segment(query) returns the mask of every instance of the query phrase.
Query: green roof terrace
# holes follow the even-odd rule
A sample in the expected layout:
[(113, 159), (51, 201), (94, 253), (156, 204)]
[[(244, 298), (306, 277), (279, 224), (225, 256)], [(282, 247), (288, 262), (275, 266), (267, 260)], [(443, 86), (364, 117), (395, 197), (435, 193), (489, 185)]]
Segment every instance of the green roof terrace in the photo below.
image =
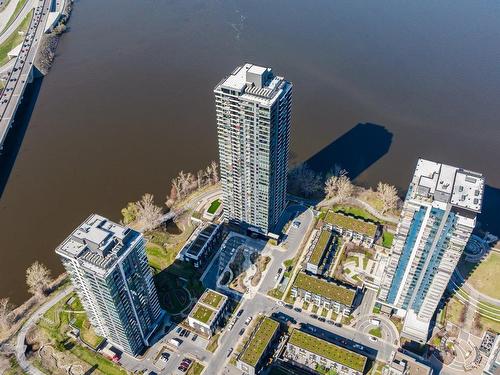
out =
[(319, 295), (347, 306), (352, 306), (356, 294), (355, 290), (346, 287), (341, 285), (314, 277), (301, 272), (297, 276), (294, 283), (294, 287), (310, 292), (310, 293)]
[(258, 328), (255, 333), (247, 344), (242, 354), (240, 355), (239, 360), (253, 367), (257, 366), (259, 361), (263, 355), (279, 327), (279, 323), (267, 317), (265, 317), (260, 324)]
[(209, 308), (198, 303), (197, 303), (194, 308), (191, 314), (190, 315), (195, 319), (201, 322), (206, 324), (210, 324), (211, 319), (215, 316), (215, 311)]
[(324, 230), (322, 230), (316, 243), (312, 251), (308, 262), (314, 265), (319, 265), (320, 262), (328, 246), (331, 235), (330, 231)]
[(227, 298), (227, 297), (213, 290), (207, 289), (203, 294), (200, 299), (199, 302), (200, 302), (215, 309), (219, 309), (224, 302)]
[(365, 368), (367, 359), (366, 357), (344, 348), (296, 329), (294, 329), (289, 339), (289, 343), (305, 350), (311, 352), (357, 371), (362, 372)]
[(377, 227), (375, 224), (371, 223), (345, 215), (341, 213), (330, 210), (327, 213), (324, 220), (327, 223), (338, 227), (365, 235), (369, 237), (375, 237), (377, 231)]

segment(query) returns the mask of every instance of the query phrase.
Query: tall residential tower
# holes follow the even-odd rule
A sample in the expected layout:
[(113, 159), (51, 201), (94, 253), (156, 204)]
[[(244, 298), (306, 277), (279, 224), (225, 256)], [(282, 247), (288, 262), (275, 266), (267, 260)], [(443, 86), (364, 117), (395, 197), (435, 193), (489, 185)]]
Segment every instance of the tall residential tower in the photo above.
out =
[(250, 64), (246, 64), (237, 68), (214, 88), (215, 96), (221, 178), (223, 193), (224, 216), (227, 220), (246, 226), (250, 229), (265, 234), (273, 229), (286, 205), (286, 181), (288, 164), (292, 84), (281, 77), (274, 75), (271, 69)]
[(145, 243), (143, 236), (138, 232), (112, 222), (101, 216), (93, 214), (82, 223), (56, 250), (70, 276), (91, 323), (97, 334), (106, 338), (115, 345), (129, 354), (136, 355), (149, 345), (149, 338), (158, 325), (162, 313), (159, 304), (150, 269), (148, 265), (144, 249)]
[(388, 264), (379, 295), (380, 301), (396, 308), (400, 316), (405, 316), (403, 335), (414, 340), (422, 342), (426, 340), (430, 321), (446, 288), (452, 274), (476, 224), (476, 215), (481, 210), (484, 185), (484, 179), (481, 174), (439, 163), (419, 159), (406, 197), (389, 258)]

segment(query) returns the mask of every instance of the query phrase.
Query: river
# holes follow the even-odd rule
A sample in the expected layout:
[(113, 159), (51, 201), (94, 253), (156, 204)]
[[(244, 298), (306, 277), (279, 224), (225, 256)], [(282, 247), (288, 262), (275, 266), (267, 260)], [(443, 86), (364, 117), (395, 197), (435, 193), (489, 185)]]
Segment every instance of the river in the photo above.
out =
[(500, 228), (492, 216), (495, 206), (500, 208), (500, 146), (500, 3), (495, 1), (429, 1), (407, 2), (385, 0), (376, 2), (316, 0), (235, 1), (153, 0), (77, 0), (67, 32), (62, 38), (52, 70), (42, 81), (39, 93), (24, 101), (34, 106), (30, 121), (13, 142), (12, 150), (0, 160), (4, 181), (0, 203), (0, 297), (8, 296), (18, 304), (27, 297), (23, 273), (35, 259), (47, 264), (55, 275), (63, 270), (53, 250), (89, 213), (97, 212), (119, 221), (121, 207), (150, 191), (161, 204), (170, 188), (170, 179), (181, 169), (194, 172), (217, 157), (213, 86), (237, 65), (247, 61), (269, 66), (294, 83), (292, 146), (293, 162), (308, 160), (329, 170), (339, 158), (359, 184), (374, 185), (380, 180), (389, 181), (405, 191), (417, 159), (421, 156), (485, 173), (488, 186), (487, 212), (480, 221), (493, 231)]

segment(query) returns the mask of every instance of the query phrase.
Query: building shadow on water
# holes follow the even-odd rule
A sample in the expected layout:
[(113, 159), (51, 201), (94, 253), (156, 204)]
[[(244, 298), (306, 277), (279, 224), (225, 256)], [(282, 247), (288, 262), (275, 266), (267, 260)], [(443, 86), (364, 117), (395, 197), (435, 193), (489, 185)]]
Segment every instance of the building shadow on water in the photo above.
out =
[(353, 180), (386, 154), (389, 150), (392, 142), (393, 134), (387, 130), (384, 126), (372, 123), (359, 123), (351, 129), (305, 161), (309, 168), (316, 172), (324, 175), (339, 168), (347, 171), (350, 178)]
[(1, 198), (5, 189), (24, 138), (27, 129), (40, 91), (43, 80), (43, 76), (38, 78), (37, 78), (30, 84), (26, 88), (23, 99), (18, 108), (15, 116), (13, 126), (10, 130), (5, 141), (3, 150), (0, 156), (0, 198)]
[(495, 188), (487, 184), (484, 191), (482, 212), (478, 217), (478, 221), (480, 224), (480, 228), (482, 231), (489, 232), (495, 236), (500, 237), (500, 221), (498, 217), (499, 213), (500, 203), (500, 188)]

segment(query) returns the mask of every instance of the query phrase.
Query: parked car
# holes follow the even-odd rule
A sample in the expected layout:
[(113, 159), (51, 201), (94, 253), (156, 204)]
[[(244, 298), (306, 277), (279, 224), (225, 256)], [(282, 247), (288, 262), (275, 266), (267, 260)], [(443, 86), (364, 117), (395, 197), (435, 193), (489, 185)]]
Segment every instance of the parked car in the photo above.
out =
[(298, 307), (295, 307), (293, 310), (300, 313), (301, 311), (302, 313), (302, 309)]
[(247, 325), (251, 322), (253, 318), (251, 316), (247, 318), (245, 322), (246, 326)]
[(176, 332), (176, 333), (180, 334), (182, 330), (182, 327), (177, 327)]
[(169, 343), (175, 346), (175, 347), (179, 347), (181, 345), (182, 341), (182, 340), (175, 338), (173, 338), (169, 340)]
[(325, 322), (331, 325), (334, 325), (336, 323), (332, 320), (328, 320)]
[(198, 334), (194, 334), (191, 340), (194, 341), (196, 341), (197, 337), (198, 339)]
[(283, 301), (279, 300), (277, 300), (276, 303), (278, 306), (283, 306), (284, 305)]
[(285, 304), (285, 307), (289, 309), (293, 309), (293, 305), (289, 304)]
[(189, 338), (189, 336), (191, 332), (187, 330), (185, 334), (186, 339), (188, 336)]
[(178, 368), (178, 370), (182, 372), (186, 372), (188, 368), (184, 366), (180, 365)]
[(242, 328), (239, 333), (239, 336), (242, 336), (244, 334), (245, 330), (246, 329)]
[(192, 360), (188, 358), (184, 358), (181, 363), (181, 364), (185, 364), (188, 368), (189, 366), (192, 362)]
[(377, 342), (378, 341), (377, 337), (371, 336), (369, 336), (369, 340), (373, 342)]
[(166, 363), (166, 361), (167, 363), (170, 357), (170, 354), (166, 352), (163, 352), (160, 357), (161, 360)]
[(335, 326), (336, 326), (340, 328), (342, 327), (342, 324), (341, 323), (337, 323), (336, 321)]
[(188, 331), (186, 329), (182, 329), (180, 336), (183, 337), (187, 334)]
[(228, 351), (227, 356), (228, 358), (230, 356), (233, 350), (232, 346)]
[(315, 314), (311, 314), (310, 317), (314, 319), (318, 319), (318, 315)]
[(324, 322), (327, 320), (323, 317), (318, 317), (318, 321)]
[(294, 221), (293, 223), (293, 227), (295, 228), (299, 228), (301, 224), (299, 221)]
[(239, 317), (241, 316), (244, 311), (245, 310), (241, 309), (238, 311), (236, 316)]

